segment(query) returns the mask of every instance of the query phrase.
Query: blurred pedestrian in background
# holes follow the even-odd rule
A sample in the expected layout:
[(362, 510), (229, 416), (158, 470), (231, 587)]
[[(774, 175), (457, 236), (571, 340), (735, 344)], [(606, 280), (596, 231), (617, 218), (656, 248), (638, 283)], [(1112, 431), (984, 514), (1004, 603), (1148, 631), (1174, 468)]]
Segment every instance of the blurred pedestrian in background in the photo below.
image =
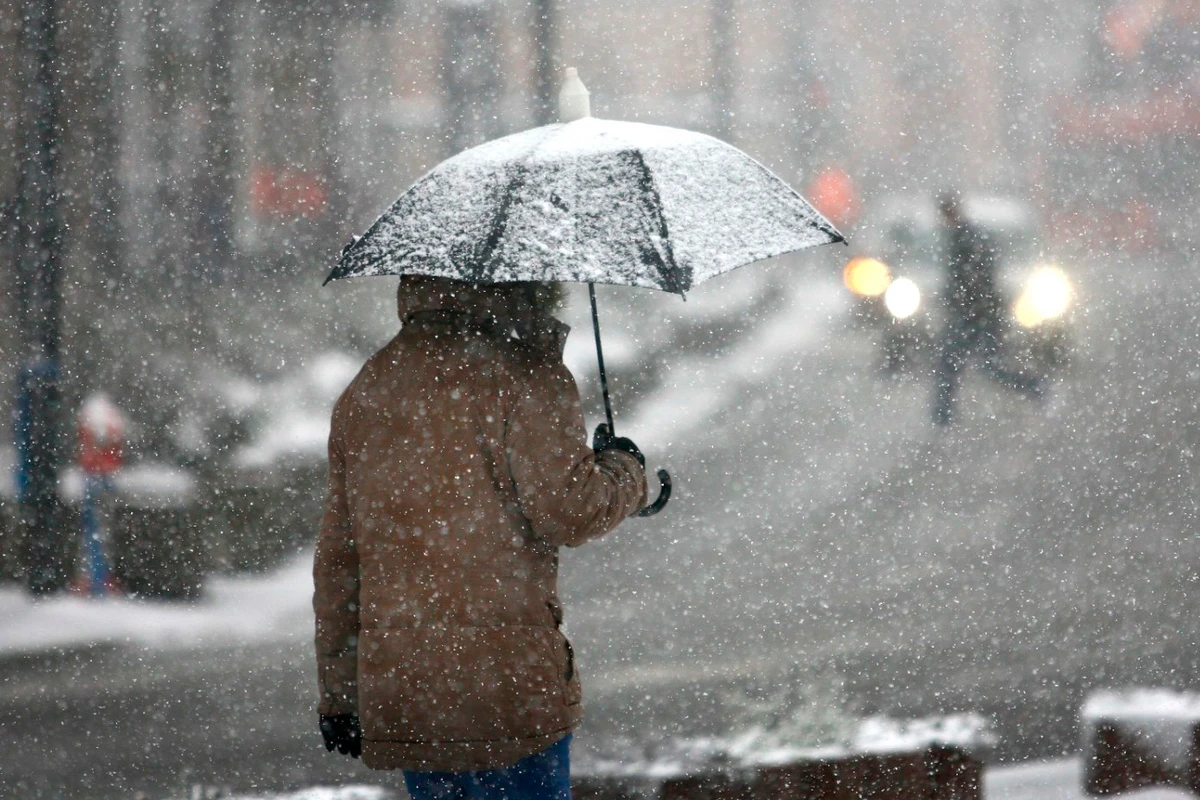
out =
[(947, 281), (945, 289), (946, 320), (935, 368), (936, 393), (933, 416), (936, 425), (946, 425), (953, 421), (954, 404), (963, 369), (971, 359), (978, 359), (985, 371), (1000, 384), (1036, 400), (1042, 396), (1043, 388), (1039, 379), (1004, 367), (1002, 351), (1005, 305), (996, 286), (997, 245), (966, 217), (960, 193), (947, 190), (938, 197), (938, 209), (947, 244)]
[(581, 689), (571, 646), (560, 630), (564, 612), (557, 596), (558, 549), (602, 536), (646, 504), (645, 462), (636, 444), (601, 427), (588, 448), (577, 388), (561, 357), (567, 328), (548, 314), (546, 287), (535, 283), (480, 286), (439, 278), (403, 276), (399, 288), (400, 333), (365, 365), (334, 407), (329, 445), (329, 492), (315, 557), (316, 652), (320, 685), (320, 726), (327, 748), (358, 757), (373, 769), (402, 769), (413, 800), (428, 798), (569, 798), (569, 738), (581, 719)]

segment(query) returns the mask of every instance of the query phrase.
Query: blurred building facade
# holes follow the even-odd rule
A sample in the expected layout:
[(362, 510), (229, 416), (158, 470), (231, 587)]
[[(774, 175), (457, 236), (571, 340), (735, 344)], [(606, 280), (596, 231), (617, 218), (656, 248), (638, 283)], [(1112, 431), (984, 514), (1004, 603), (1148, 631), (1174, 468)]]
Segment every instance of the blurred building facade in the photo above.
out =
[[(596, 115), (692, 127), (727, 136), (797, 187), (831, 166), (851, 177), (866, 206), (877, 194), (934, 191), (949, 184), (1027, 193), (1050, 209), (1069, 182), (1076, 196), (1094, 197), (1129, 148), (1128, 135), (1097, 120), (1104, 75), (1149, 75), (1150, 89), (1110, 86), (1103, 91), (1160, 99), (1135, 114), (1158, 113), (1168, 132), (1198, 128), (1157, 90), (1169, 79), (1177, 98), (1192, 99), (1196, 91), (1195, 0), (1122, 0), (1110, 3), (997, 0), (988, 3), (857, 0), (670, 0), (662, 3), (505, 0), (443, 0), (435, 3), (353, 0), (137, 0), (125, 3), (59, 0), (65, 119), (63, 134), (67, 252), (67, 356), (77, 377), (101, 373), (118, 384), (142, 386), (192, 351), (237, 352), (239, 336), (255, 351), (276, 345), (237, 326), (278, 320), (222, 312), (240, 293), (279, 312), (316, 288), (340, 246), (426, 169), (458, 149), (530, 126), (539, 118), (537, 54), (548, 46), (558, 66), (576, 65), (589, 86)], [(0, 177), (0, 201), (16, 188), (19, 2), (0, 6)], [(1171, 178), (1157, 143), (1133, 152), (1159, 170), (1143, 181), (1147, 193)], [(305, 301), (303, 315), (333, 315), (323, 301)], [(4, 353), (12, 353), (12, 314), (6, 314)], [(167, 402), (160, 380), (144, 403)], [(1083, 160), (1063, 157), (1082, 148), (1105, 153)], [(1065, 99), (1086, 100), (1072, 118)], [(547, 6), (553, 10), (553, 26), (539, 24)], [(326, 320), (324, 333), (347, 323)]]

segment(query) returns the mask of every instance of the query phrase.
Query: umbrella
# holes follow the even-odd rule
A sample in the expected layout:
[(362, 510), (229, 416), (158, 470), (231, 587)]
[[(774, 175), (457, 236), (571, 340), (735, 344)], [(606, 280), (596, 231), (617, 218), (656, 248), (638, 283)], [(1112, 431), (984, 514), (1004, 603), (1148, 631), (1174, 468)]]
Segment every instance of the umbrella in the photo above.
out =
[[(481, 283), (540, 281), (588, 283), (606, 414), (610, 433), (614, 431), (602, 351), (594, 283), (653, 288), (682, 295), (701, 282), (755, 261), (817, 245), (844, 241), (843, 235), (796, 192), (743, 151), (709, 136), (672, 127), (591, 118), (585, 89), (572, 68), (560, 97), (560, 122), (511, 135), (471, 148), (439, 164), (407, 190), (363, 235), (348, 244), (326, 282), (344, 277), (416, 274)], [(660, 469), (661, 497), (643, 512), (646, 517), (661, 509), (670, 493), (670, 475)]]

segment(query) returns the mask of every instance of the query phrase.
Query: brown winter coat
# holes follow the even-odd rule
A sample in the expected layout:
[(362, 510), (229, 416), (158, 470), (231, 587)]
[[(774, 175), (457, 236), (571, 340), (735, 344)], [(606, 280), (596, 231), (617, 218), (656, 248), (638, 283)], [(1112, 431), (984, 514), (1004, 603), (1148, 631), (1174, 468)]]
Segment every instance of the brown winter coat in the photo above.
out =
[(533, 346), (509, 336), (501, 294), (433, 280), (401, 295), (402, 331), (369, 360), (335, 405), (329, 445), (329, 492), (315, 558), (316, 648), (323, 714), (359, 713), (363, 729), (363, 762), (374, 769), (461, 771), (505, 766), (548, 747), (572, 731), (581, 720), (580, 687), (570, 644), (559, 630), (563, 615), (556, 589), (558, 550), (605, 534), (646, 502), (645, 472), (634, 457), (616, 450), (595, 454), (587, 445), (577, 389), (557, 347)]

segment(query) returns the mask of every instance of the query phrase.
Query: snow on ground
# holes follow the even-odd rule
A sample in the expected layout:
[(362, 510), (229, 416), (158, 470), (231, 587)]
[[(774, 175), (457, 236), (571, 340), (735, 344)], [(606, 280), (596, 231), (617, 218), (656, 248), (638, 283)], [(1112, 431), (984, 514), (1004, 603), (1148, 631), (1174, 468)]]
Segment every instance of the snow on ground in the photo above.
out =
[[(269, 576), (211, 579), (206, 601), (193, 605), (174, 605), (115, 598), (57, 597), (34, 602), (17, 588), (0, 589), (0, 656), (64, 647), (106, 643), (131, 643), (143, 646), (187, 648), (209, 642), (239, 640), (261, 642), (264, 637), (284, 638), (309, 635), (308, 619), (311, 595), (310, 556), (306, 554)], [(990, 768), (986, 773), (984, 797), (988, 800), (1084, 800), (1079, 759)], [(240, 796), (229, 800), (385, 800), (394, 796), (377, 787), (351, 787), (335, 788), (316, 787), (289, 794)], [(1192, 795), (1179, 789), (1157, 788), (1123, 794), (1131, 800), (1181, 800)]]
[[(703, 428), (710, 417), (728, 406), (727, 401), (746, 386), (761, 383), (764, 376), (777, 371), (780, 364), (816, 347), (834, 316), (845, 304), (843, 293), (833, 282), (804, 282), (793, 285), (786, 313), (777, 314), (732, 352), (719, 356), (690, 356), (668, 366), (673, 379), (640, 407), (627, 427), (640, 443), (667, 451), (687, 435)], [(795, 312), (798, 307), (806, 310), (803, 316)]]
[[(643, 446), (665, 452), (703, 426), (746, 387), (759, 384), (784, 364), (794, 362), (829, 339), (829, 329), (844, 315), (848, 299), (839, 282), (807, 276), (784, 285), (785, 301), (760, 323), (741, 343), (728, 352), (691, 352), (669, 358), (660, 365), (666, 373), (662, 384), (633, 410), (616, 408), (623, 435), (630, 435)], [(674, 298), (654, 309), (665, 318), (657, 324), (640, 314), (609, 305), (601, 310), (605, 360), (609, 369), (635, 361), (643, 339), (671, 335), (671, 327), (685, 318), (716, 320), (739, 316), (730, 309), (751, 309), (763, 299), (764, 287), (770, 279), (751, 274), (713, 286), (701, 287), (685, 304)], [(576, 308), (564, 358), (585, 393), (595, 391), (597, 376), (595, 345), (590, 320)]]
[(378, 787), (355, 786), (337, 788), (325, 787), (313, 787), (292, 793), (269, 795), (245, 795), (229, 796), (221, 795), (228, 800), (386, 800), (395, 796)]
[(0, 657), (37, 652), (55, 648), (68, 648), (102, 644), (130, 644), (144, 647), (185, 649), (211, 643), (234, 644), (242, 642), (252, 644), (311, 635), (312, 555), (307, 553), (268, 575), (235, 577), (213, 576), (206, 586), (204, 600), (194, 604), (156, 602), (119, 597), (94, 597), (66, 595), (34, 600), (18, 587), (12, 586), (0, 589)]
[[(988, 800), (1083, 800), (1090, 797), (1082, 790), (1082, 764), (1078, 758), (1060, 761), (1042, 762), (988, 769), (984, 776), (984, 797)], [(1191, 793), (1176, 788), (1151, 788), (1119, 794), (1121, 800), (1181, 800), (1194, 797)]]

